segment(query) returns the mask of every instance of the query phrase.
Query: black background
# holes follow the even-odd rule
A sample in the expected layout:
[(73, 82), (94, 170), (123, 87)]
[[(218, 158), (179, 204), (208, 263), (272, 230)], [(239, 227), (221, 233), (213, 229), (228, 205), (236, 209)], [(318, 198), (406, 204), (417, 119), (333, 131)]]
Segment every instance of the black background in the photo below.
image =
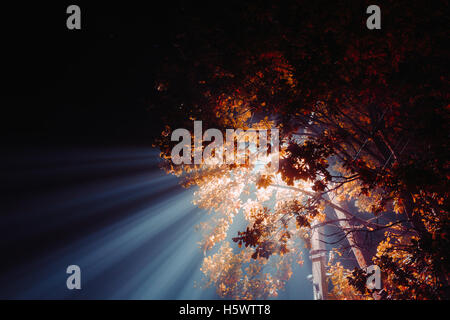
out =
[[(184, 5), (165, 2), (156, 6), (152, 1), (146, 4), (98, 2), (40, 2), (21, 2), (2, 6), (2, 74), (4, 91), (0, 119), (4, 143), (12, 145), (47, 144), (100, 144), (136, 143), (150, 145), (150, 137), (154, 134), (153, 125), (157, 119), (147, 110), (155, 85), (155, 67), (163, 56), (167, 54), (168, 38), (182, 26), (182, 13)], [(71, 4), (78, 4), (81, 9), (82, 30), (68, 30), (66, 26), (66, 8)]]

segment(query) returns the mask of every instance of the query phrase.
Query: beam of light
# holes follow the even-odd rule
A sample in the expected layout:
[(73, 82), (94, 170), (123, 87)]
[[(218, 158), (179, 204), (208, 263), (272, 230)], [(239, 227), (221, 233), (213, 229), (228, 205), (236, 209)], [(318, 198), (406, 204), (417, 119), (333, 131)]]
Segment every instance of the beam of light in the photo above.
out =
[[(194, 287), (194, 283), (201, 283), (201, 267), (203, 255), (198, 245), (202, 235), (193, 229), (200, 221), (207, 221), (211, 217), (192, 204), (193, 190), (180, 188), (176, 177), (167, 175), (158, 168), (158, 155), (156, 151), (143, 148), (108, 148), (110, 149), (44, 150), (31, 150), (25, 153), (12, 152), (8, 161), (5, 192), (15, 195), (2, 203), (4, 215), (0, 228), (2, 263), (0, 267), (0, 298), (15, 299), (218, 299), (214, 288), (205, 289)], [(70, 291), (66, 287), (66, 267), (73, 264), (80, 265), (82, 277), (82, 289)], [(305, 298), (303, 290), (299, 290), (299, 283), (292, 283), (293, 289), (280, 297)], [(231, 230), (237, 231), (236, 224)]]
[[(157, 168), (157, 152), (124, 149), (95, 151), (80, 150), (63, 153), (54, 151), (16, 155), (15, 159), (11, 158), (10, 167), (23, 170), (11, 170), (7, 179), (13, 190), (29, 190), (23, 184), (36, 186), (36, 192), (24, 191), (22, 201), (10, 205), (1, 227), (4, 261), (14, 251), (19, 251), (17, 262), (8, 266), (2, 265), (0, 296), (6, 298), (35, 298), (42, 299), (81, 298), (135, 298), (140, 299), (177, 298), (182, 291), (185, 299), (195, 290), (198, 298), (215, 298), (214, 292), (194, 288), (194, 282), (200, 279), (201, 258), (197, 243), (200, 235), (194, 232), (194, 227), (204, 216), (191, 203), (193, 192), (179, 188), (177, 179), (166, 175)], [(69, 292), (65, 284), (67, 276), (65, 270), (70, 263), (80, 265), (82, 272), (82, 290)], [(46, 184), (52, 186), (42, 188)]]

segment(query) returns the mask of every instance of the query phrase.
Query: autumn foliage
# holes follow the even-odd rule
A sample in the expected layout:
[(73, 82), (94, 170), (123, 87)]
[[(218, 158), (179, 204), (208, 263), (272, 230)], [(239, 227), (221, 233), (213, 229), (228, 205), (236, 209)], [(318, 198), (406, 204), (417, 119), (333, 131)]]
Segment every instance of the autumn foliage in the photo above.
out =
[[(184, 186), (196, 186), (194, 203), (211, 212), (211, 220), (198, 227), (206, 235), (201, 245), (205, 253), (216, 251), (205, 258), (202, 269), (209, 285), (215, 285), (219, 294), (225, 297), (248, 299), (275, 296), (292, 274), (291, 264), (302, 263), (302, 247), (308, 245), (312, 223), (325, 223), (334, 228), (334, 238), (326, 240), (335, 254), (329, 263), (331, 299), (372, 299), (374, 294), (361, 285), (367, 276), (358, 265), (345, 264), (341, 257), (348, 249), (347, 236), (353, 233), (355, 242), (367, 260), (381, 268), (384, 288), (377, 294), (384, 299), (449, 299), (450, 238), (449, 205), (449, 127), (448, 28), (445, 15), (449, 3), (445, 1), (428, 2), (426, 6), (410, 1), (387, 1), (383, 6), (383, 29), (371, 32), (365, 28), (365, 2), (355, 5), (347, 1), (337, 1), (332, 5), (323, 1), (290, 1), (271, 5), (241, 4), (225, 8), (219, 17), (217, 13), (186, 11), (187, 28), (172, 38), (173, 53), (162, 62), (160, 80), (155, 86), (154, 106), (166, 110), (161, 116), (162, 135), (155, 140), (168, 172), (179, 175)], [(169, 153), (175, 142), (170, 141), (170, 132), (177, 128), (191, 128), (194, 120), (202, 120), (205, 127), (221, 129), (280, 128), (280, 166), (277, 172), (268, 169), (267, 163), (256, 165), (222, 165), (214, 167), (198, 165), (172, 165)], [(345, 212), (348, 223), (344, 226), (330, 214), (328, 208)], [(247, 224), (239, 232), (228, 237), (228, 230), (237, 218)]]

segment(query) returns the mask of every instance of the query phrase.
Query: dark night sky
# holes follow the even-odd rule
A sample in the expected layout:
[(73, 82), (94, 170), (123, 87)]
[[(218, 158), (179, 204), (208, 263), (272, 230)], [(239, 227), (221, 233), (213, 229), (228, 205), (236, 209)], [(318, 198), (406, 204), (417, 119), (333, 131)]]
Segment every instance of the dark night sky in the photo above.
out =
[[(200, 235), (193, 228), (205, 216), (191, 204), (192, 193), (181, 188), (174, 177), (165, 176), (157, 166), (157, 152), (149, 148), (152, 136), (157, 133), (158, 117), (147, 111), (155, 90), (155, 72), (161, 59), (174, 51), (169, 39), (182, 30), (186, 22), (184, 9), (204, 17), (213, 12), (219, 17), (221, 12), (212, 6), (195, 8), (189, 1), (187, 6), (167, 3), (157, 6), (151, 1), (147, 5), (76, 2), (82, 9), (82, 31), (69, 31), (66, 27), (66, 7), (74, 2), (64, 1), (52, 4), (40, 2), (3, 5), (1, 19), (3, 63), (1, 73), (4, 78), (0, 120), (2, 143), (0, 253), (2, 257), (0, 268), (0, 298), (216, 298), (214, 289), (193, 291), (193, 283), (199, 279), (202, 254), (197, 245)], [(84, 290), (79, 293), (68, 292), (65, 286), (65, 266), (74, 263), (80, 265), (84, 271)], [(305, 273), (309, 270), (307, 265), (283, 297), (311, 298), (312, 290)], [(300, 293), (299, 282), (306, 283)]]
[(56, 4), (17, 4), (3, 9), (2, 29), (5, 34), (2, 39), (2, 51), (7, 54), (3, 59), (2, 75), (6, 80), (6, 85), (1, 120), (3, 136), (7, 143), (17, 144), (17, 139), (25, 143), (61, 143), (65, 145), (72, 143), (111, 143), (137, 141), (149, 145), (148, 138), (152, 131), (152, 121), (156, 120), (146, 111), (154, 86), (154, 68), (164, 54), (164, 49), (169, 35), (178, 28), (176, 10), (166, 7), (111, 4), (101, 3), (93, 4), (81, 3), (82, 15), (82, 31), (71, 31), (66, 28), (66, 8), (69, 1)]
[(150, 145), (150, 137), (161, 132), (154, 129), (159, 117), (147, 111), (154, 94), (157, 69), (163, 59), (179, 54), (171, 41), (193, 21), (206, 28), (213, 23), (218, 23), (234, 36), (240, 34), (239, 23), (231, 19), (241, 8), (238, 2), (227, 6), (227, 11), (213, 3), (172, 2), (168, 1), (143, 3), (77, 2), (82, 12), (82, 29), (75, 31), (66, 29), (66, 7), (76, 2), (62, 1), (55, 4), (43, 3), (23, 3), (3, 5), (2, 30), (2, 52), (7, 55), (3, 57), (2, 77), (7, 80), (3, 85), (4, 90), (1, 123), (3, 142), (11, 145), (24, 144), (113, 144), (139, 144)]
[[(157, 152), (136, 145), (149, 147), (155, 119), (146, 110), (154, 85), (154, 67), (164, 53), (161, 44), (171, 31), (173, 16), (168, 7), (164, 8), (123, 5), (78, 3), (82, 10), (82, 31), (69, 31), (66, 27), (66, 7), (73, 2), (64, 1), (56, 4), (42, 3), (9, 5), (3, 7), (2, 31), (6, 33), (2, 38), (2, 51), (7, 54), (3, 59), (2, 76), (6, 79), (0, 119), (3, 149), (2, 164), (1, 243), (2, 263), (0, 267), (1, 297), (52, 297), (61, 298), (68, 293), (60, 286), (45, 293), (46, 283), (51, 282), (53, 268), (64, 271), (65, 259), (73, 253), (78, 257), (68, 260), (83, 260), (92, 250), (104, 248), (107, 243), (101, 241), (100, 234), (111, 227), (138, 216), (150, 221), (158, 218), (159, 211), (148, 209), (184, 192), (170, 178), (158, 187), (153, 184), (164, 176), (156, 165)], [(148, 254), (145, 264), (173, 242), (172, 224), (168, 229), (161, 228), (156, 246), (150, 231), (148, 241), (123, 253), (130, 256)], [(109, 282), (121, 272), (136, 274), (137, 262), (128, 267), (115, 263), (101, 279), (92, 281)], [(106, 297), (102, 287), (86, 289), (84, 297)], [(188, 213), (195, 209), (191, 205), (182, 221), (173, 219), (193, 228), (194, 215)], [(182, 212), (167, 205), (167, 210), (180, 218)], [(91, 235), (97, 244), (79, 244)], [(198, 260), (194, 260), (187, 270), (198, 269)], [(122, 279), (130, 279), (130, 274), (119, 279), (119, 287), (123, 289)], [(57, 276), (64, 284), (65, 273), (61, 272)], [(131, 228), (121, 234), (130, 234)], [(44, 268), (48, 274), (39, 274)], [(75, 248), (71, 254), (69, 247)]]

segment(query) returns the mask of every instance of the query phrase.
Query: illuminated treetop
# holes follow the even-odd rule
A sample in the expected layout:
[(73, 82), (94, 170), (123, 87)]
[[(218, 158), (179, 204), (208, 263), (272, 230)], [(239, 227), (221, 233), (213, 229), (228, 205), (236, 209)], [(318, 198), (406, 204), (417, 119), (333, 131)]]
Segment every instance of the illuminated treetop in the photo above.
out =
[[(337, 1), (332, 8), (321, 1), (291, 1), (285, 4), (258, 7), (246, 4), (224, 10), (222, 18), (204, 17), (173, 38), (173, 53), (162, 65), (154, 105), (159, 108), (164, 107), (162, 134), (155, 142), (165, 160), (164, 169), (180, 176), (185, 186), (195, 186), (194, 204), (211, 211), (212, 219), (199, 227), (206, 236), (201, 245), (206, 254), (217, 245), (217, 252), (205, 258), (202, 270), (221, 295), (234, 298), (266, 297), (275, 295), (291, 275), (291, 263), (301, 262), (301, 241), (308, 245), (312, 224), (324, 223), (337, 226), (341, 239), (359, 250), (366, 260), (378, 264), (384, 275), (384, 298), (448, 298), (449, 243), (448, 195), (449, 185), (448, 122), (449, 118), (448, 87), (448, 51), (444, 47), (446, 35), (443, 10), (437, 2), (430, 3), (426, 9), (406, 1), (392, 2), (382, 10), (386, 20), (381, 31), (365, 30), (362, 5), (350, 6), (344, 1)], [(204, 128), (231, 129), (280, 129), (279, 170), (269, 170), (268, 161), (257, 164), (173, 165), (171, 133), (178, 128), (192, 129), (194, 120), (202, 120)], [(336, 298), (371, 297), (360, 284), (364, 274), (356, 271), (349, 275), (338, 257), (345, 249), (339, 241), (334, 243), (336, 254), (329, 267), (334, 288), (332, 293)], [(247, 226), (229, 238), (228, 230), (241, 213)], [(328, 207), (340, 213), (344, 219), (330, 219), (325, 213)], [(367, 241), (367, 234), (372, 234), (372, 244)]]

